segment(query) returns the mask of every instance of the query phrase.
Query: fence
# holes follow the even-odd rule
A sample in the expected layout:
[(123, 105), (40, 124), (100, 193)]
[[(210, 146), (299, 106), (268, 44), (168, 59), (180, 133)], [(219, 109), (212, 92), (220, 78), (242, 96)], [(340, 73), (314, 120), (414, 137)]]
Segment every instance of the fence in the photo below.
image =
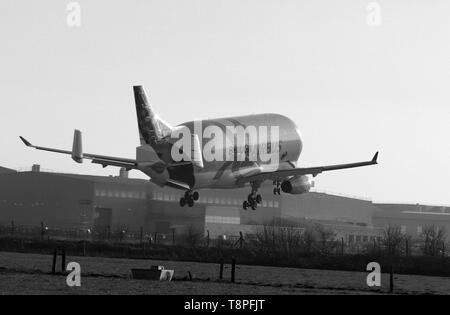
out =
[[(160, 233), (146, 230), (142, 227), (138, 230), (131, 230), (124, 228), (117, 228), (113, 229), (109, 226), (94, 230), (86, 229), (62, 228), (49, 226), (43, 222), (39, 225), (32, 226), (22, 225), (16, 225), (13, 220), (9, 225), (0, 225), (0, 237), (8, 237), (41, 240), (66, 240), (96, 242), (108, 242), (122, 244), (151, 244), (184, 246), (189, 248), (196, 247), (234, 248), (256, 250), (266, 252), (276, 251), (285, 253), (287, 255), (295, 255), (299, 253), (315, 253), (323, 255), (336, 255), (379, 254), (392, 250), (391, 246), (382, 237), (372, 238), (367, 238), (367, 241), (351, 242), (329, 231), (324, 230), (322, 226), (316, 225), (318, 231), (302, 228), (266, 226), (262, 226), (253, 233), (244, 235), (241, 231), (238, 236), (210, 238), (209, 231), (204, 232), (199, 230), (188, 229), (182, 233), (176, 234), (174, 229), (167, 233)], [(416, 239), (404, 238), (396, 244), (395, 254), (399, 256), (421, 256), (427, 254), (425, 249), (426, 243), (424, 239)], [(432, 256), (449, 256), (449, 245), (444, 242), (439, 242), (434, 245)]]

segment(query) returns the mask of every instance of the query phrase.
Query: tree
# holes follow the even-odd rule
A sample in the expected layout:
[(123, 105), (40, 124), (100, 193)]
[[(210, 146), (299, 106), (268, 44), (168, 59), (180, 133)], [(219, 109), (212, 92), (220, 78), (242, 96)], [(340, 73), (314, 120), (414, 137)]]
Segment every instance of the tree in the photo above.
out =
[(307, 253), (310, 253), (314, 251), (315, 245), (317, 242), (317, 235), (312, 227), (306, 227), (303, 234), (301, 239), (302, 247)]
[(277, 251), (281, 251), (287, 255), (298, 250), (302, 247), (303, 233), (303, 228), (300, 227), (298, 223), (285, 219), (275, 219), (258, 229), (255, 235), (255, 242), (257, 247), (265, 252), (270, 253)]
[(446, 230), (442, 227), (438, 227), (434, 225), (428, 225), (430, 226), (425, 226), (422, 232), (422, 236), (424, 243), (423, 250), (423, 254), (429, 256), (437, 256), (441, 252), (443, 243), (445, 242), (446, 236)]
[(263, 226), (257, 231), (255, 240), (257, 248), (267, 253), (280, 252), (288, 256), (292, 254), (296, 255), (300, 252), (312, 253), (316, 251), (325, 254), (330, 253), (336, 246), (334, 231), (319, 223), (313, 224), (307, 221), (294, 221), (286, 219), (277, 219)]
[(336, 246), (335, 237), (336, 235), (333, 230), (330, 229), (321, 224), (316, 224), (314, 229), (317, 235), (319, 250), (322, 254), (327, 254), (331, 252), (335, 247)]
[(384, 234), (382, 239), (382, 243), (384, 246), (388, 255), (392, 256), (396, 256), (400, 254), (401, 252), (401, 245), (405, 238), (404, 234), (401, 232), (401, 228), (398, 226), (393, 226), (389, 225), (384, 231)]

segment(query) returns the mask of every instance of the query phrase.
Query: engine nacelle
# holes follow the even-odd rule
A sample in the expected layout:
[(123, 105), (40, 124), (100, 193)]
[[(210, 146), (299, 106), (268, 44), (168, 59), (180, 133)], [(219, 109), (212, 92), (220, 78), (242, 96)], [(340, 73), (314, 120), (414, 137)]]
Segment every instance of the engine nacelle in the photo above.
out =
[(301, 194), (309, 192), (310, 188), (314, 186), (314, 184), (311, 180), (309, 176), (303, 175), (299, 176), (295, 176), (292, 178), (288, 180), (283, 181), (281, 184), (281, 188), (284, 193), (297, 194)]

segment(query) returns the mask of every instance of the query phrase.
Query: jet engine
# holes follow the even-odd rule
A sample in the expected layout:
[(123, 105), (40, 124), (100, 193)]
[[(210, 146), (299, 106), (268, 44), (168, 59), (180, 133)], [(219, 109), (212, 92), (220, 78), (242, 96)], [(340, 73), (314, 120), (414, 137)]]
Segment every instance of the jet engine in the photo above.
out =
[(309, 192), (310, 188), (314, 187), (314, 183), (309, 176), (305, 175), (300, 175), (302, 176), (295, 176), (288, 180), (283, 181), (281, 184), (281, 188), (284, 193), (297, 194), (301, 194)]

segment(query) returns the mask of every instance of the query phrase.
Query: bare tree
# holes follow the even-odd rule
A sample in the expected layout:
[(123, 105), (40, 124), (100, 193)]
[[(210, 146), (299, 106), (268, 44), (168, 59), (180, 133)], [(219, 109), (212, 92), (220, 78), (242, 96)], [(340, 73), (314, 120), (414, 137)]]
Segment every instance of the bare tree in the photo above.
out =
[(298, 224), (289, 220), (281, 219), (277, 219), (263, 226), (256, 232), (255, 241), (257, 247), (265, 251), (275, 252), (276, 251), (281, 251), (286, 254), (289, 254), (297, 250), (301, 247), (303, 230)]
[(296, 222), (284, 219), (274, 220), (269, 224), (264, 225), (257, 231), (255, 240), (257, 247), (267, 252), (282, 252), (286, 255), (294, 254), (302, 251), (309, 253), (317, 251), (323, 254), (328, 254), (336, 247), (335, 233), (330, 229), (319, 223), (313, 224), (306, 221)]
[(325, 227), (324, 225), (320, 224), (316, 224), (314, 229), (317, 235), (317, 239), (319, 248), (319, 251), (323, 254), (327, 254), (331, 252), (336, 246), (335, 237), (336, 235), (333, 230)]
[(401, 231), (401, 228), (398, 226), (389, 226), (384, 230), (384, 234), (382, 239), (382, 243), (387, 251), (388, 255), (392, 256), (396, 256), (400, 254), (401, 252), (401, 245), (404, 241), (404, 235)]
[(404, 235), (404, 239), (403, 240), (404, 244), (404, 248), (405, 254), (406, 256), (410, 256), (412, 254), (412, 250), (414, 241), (411, 235)]
[(423, 247), (423, 254), (429, 256), (436, 256), (440, 254), (444, 243), (446, 238), (446, 230), (442, 227), (438, 227), (434, 225), (430, 225), (423, 228), (422, 237), (424, 242)]

